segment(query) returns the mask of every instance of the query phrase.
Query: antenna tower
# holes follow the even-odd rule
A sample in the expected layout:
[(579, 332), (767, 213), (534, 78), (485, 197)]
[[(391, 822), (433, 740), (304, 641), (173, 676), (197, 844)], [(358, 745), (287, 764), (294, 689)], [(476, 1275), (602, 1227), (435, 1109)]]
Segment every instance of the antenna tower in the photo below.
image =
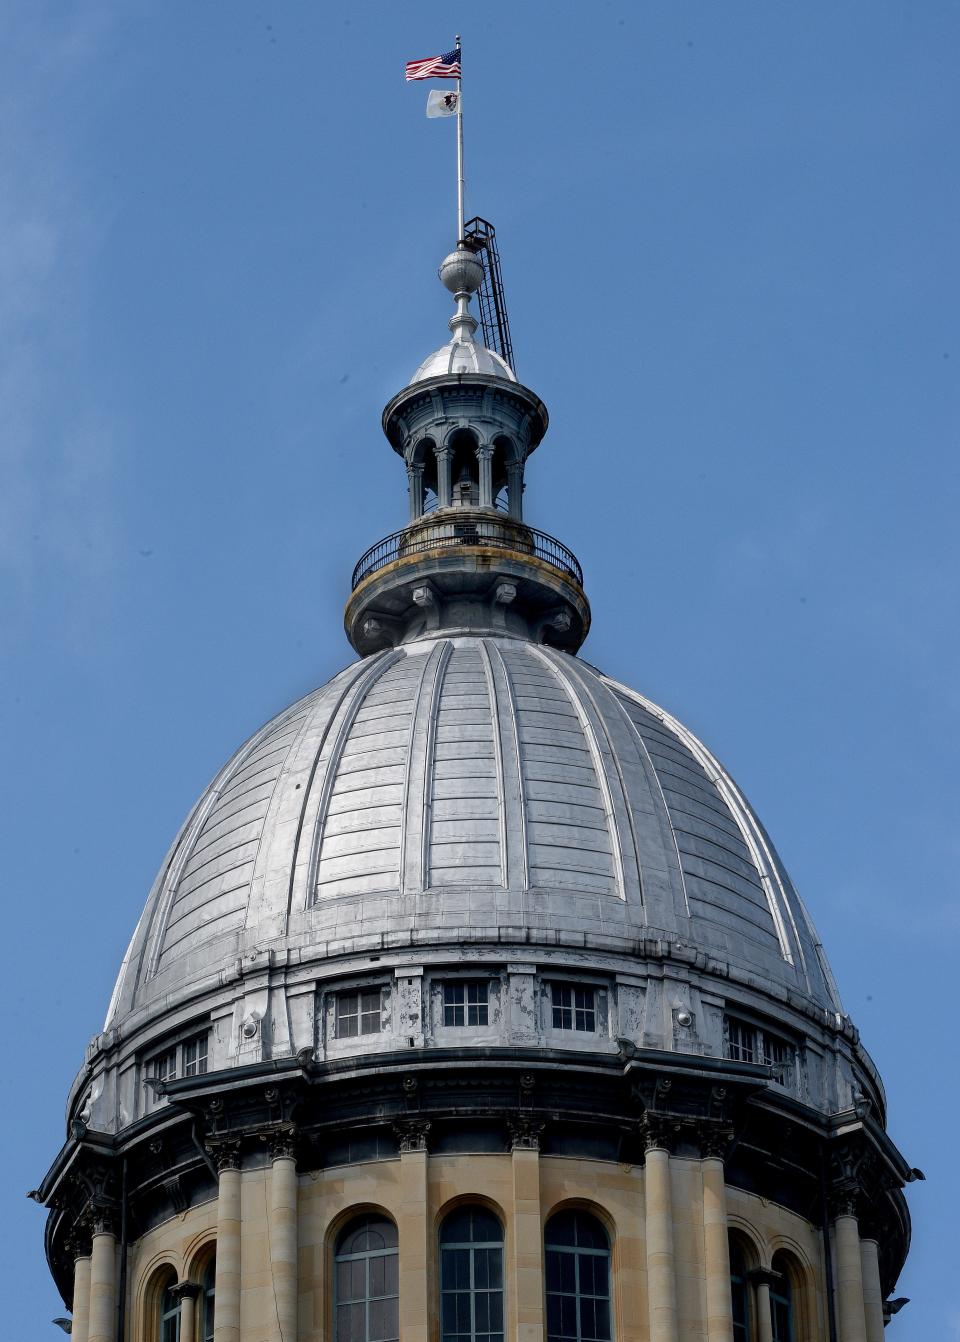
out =
[(490, 222), (475, 216), (465, 225), (463, 243), (482, 260), (484, 275), (483, 283), (477, 293), (478, 307), (484, 344), (502, 357), (515, 373), (514, 356), (505, 301), (495, 228)]

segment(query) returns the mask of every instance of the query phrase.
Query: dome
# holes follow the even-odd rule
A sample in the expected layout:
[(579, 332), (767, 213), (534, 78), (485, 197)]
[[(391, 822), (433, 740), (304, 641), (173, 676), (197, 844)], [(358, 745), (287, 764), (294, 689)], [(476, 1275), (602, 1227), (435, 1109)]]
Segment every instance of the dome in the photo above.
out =
[(641, 955), (657, 943), (707, 969), (834, 1020), (842, 1007), (813, 925), (762, 827), (731, 778), (698, 740), (662, 709), (570, 654), (511, 636), (427, 637), (356, 662), (263, 727), (230, 759), (197, 803), (163, 865), (125, 959), (110, 1008), (107, 1028), (141, 1025), (230, 977), (237, 965), (271, 953), (288, 967), (374, 949), (454, 941), (529, 942)]
[(455, 338), (423, 360), (411, 379), (411, 385), (439, 376), (465, 373), (499, 377), (511, 382), (518, 381), (509, 365), (495, 352), (474, 341)]

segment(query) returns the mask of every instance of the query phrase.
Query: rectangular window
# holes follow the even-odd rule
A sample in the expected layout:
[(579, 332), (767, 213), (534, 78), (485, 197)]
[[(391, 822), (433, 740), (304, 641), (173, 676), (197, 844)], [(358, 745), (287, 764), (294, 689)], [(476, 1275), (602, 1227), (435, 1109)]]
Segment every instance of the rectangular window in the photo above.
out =
[(489, 1022), (489, 986), (487, 981), (461, 981), (443, 983), (444, 1027), (480, 1026), (487, 1026)]
[(175, 1048), (165, 1052), (157, 1057), (153, 1062), (152, 1073), (156, 1080), (165, 1082), (174, 1080), (177, 1075), (177, 1052)]
[(596, 1032), (596, 992), (594, 988), (569, 984), (553, 983), (551, 987), (552, 1017), (553, 1029), (572, 1030), (583, 1032)]
[(732, 1018), (727, 1018), (727, 1055), (731, 1060), (752, 1063), (756, 1061), (756, 1030), (752, 1026)]
[(378, 987), (358, 990), (338, 994), (336, 1001), (336, 1038), (350, 1038), (380, 1033), (382, 1026), (382, 990)]
[(208, 1067), (208, 1035), (204, 1033), (187, 1040), (181, 1045), (182, 1065), (182, 1073), (186, 1077), (206, 1074)]

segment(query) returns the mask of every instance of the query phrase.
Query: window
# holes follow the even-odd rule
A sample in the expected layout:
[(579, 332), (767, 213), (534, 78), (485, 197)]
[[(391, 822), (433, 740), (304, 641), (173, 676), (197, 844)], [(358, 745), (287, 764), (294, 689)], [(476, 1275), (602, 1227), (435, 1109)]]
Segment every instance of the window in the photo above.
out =
[(794, 1316), (792, 1283), (788, 1265), (785, 1261), (783, 1253), (776, 1253), (772, 1263), (773, 1271), (779, 1274), (778, 1280), (770, 1288), (771, 1328), (772, 1342), (795, 1342)]
[(772, 1066), (775, 1070), (773, 1080), (782, 1086), (788, 1084), (795, 1055), (794, 1045), (787, 1040), (763, 1028), (733, 1017), (725, 1017), (726, 1055), (731, 1060)]
[(487, 1026), (489, 1022), (488, 981), (455, 981), (443, 983), (443, 1001), (444, 1015), (443, 1022), (445, 1027)]
[(201, 1285), (200, 1320), (200, 1336), (201, 1342), (213, 1342), (214, 1336), (215, 1312), (215, 1256), (208, 1263), (203, 1275)]
[(551, 983), (552, 1023), (554, 1029), (596, 1032), (596, 1021), (597, 1017), (596, 1002), (597, 994), (595, 988), (561, 983)]
[(160, 1342), (179, 1342), (180, 1336), (180, 1301), (173, 1284), (166, 1286), (161, 1296), (160, 1313), (160, 1325), (159, 1336)]
[(743, 1247), (738, 1238), (731, 1236), (729, 1252), (730, 1256), (730, 1273), (734, 1342), (750, 1342), (750, 1291), (747, 1275), (748, 1268)]
[(336, 1038), (350, 1038), (379, 1033), (382, 1027), (382, 995), (380, 987), (375, 987), (340, 993), (336, 997)]
[(503, 1263), (503, 1231), (498, 1219), (486, 1209), (475, 1206), (466, 1206), (451, 1212), (443, 1222), (440, 1232), (440, 1293), (442, 1342), (504, 1342)]
[(205, 1074), (208, 1070), (209, 1032), (205, 1031), (188, 1037), (149, 1060), (148, 1067), (150, 1077), (156, 1082), (168, 1082), (178, 1078)]
[(557, 1213), (547, 1224), (545, 1234), (546, 1303), (547, 1313), (547, 1342), (609, 1342), (611, 1337), (610, 1284), (610, 1249), (608, 1237), (601, 1223), (591, 1215), (576, 1210)]
[(398, 1310), (398, 1239), (395, 1224), (383, 1217), (369, 1215), (350, 1222), (338, 1238), (335, 1251), (334, 1305), (335, 1319), (335, 1342), (396, 1342), (399, 1337)]

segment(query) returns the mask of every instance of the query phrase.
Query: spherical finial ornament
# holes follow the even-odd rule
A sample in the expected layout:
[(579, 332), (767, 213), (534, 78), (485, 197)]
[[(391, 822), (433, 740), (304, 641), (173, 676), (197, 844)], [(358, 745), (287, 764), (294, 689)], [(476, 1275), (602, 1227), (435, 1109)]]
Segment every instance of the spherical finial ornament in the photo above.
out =
[(484, 274), (482, 262), (472, 253), (463, 248), (450, 253), (442, 262), (438, 274), (443, 284), (453, 294), (462, 292), (473, 293), (481, 286)]

